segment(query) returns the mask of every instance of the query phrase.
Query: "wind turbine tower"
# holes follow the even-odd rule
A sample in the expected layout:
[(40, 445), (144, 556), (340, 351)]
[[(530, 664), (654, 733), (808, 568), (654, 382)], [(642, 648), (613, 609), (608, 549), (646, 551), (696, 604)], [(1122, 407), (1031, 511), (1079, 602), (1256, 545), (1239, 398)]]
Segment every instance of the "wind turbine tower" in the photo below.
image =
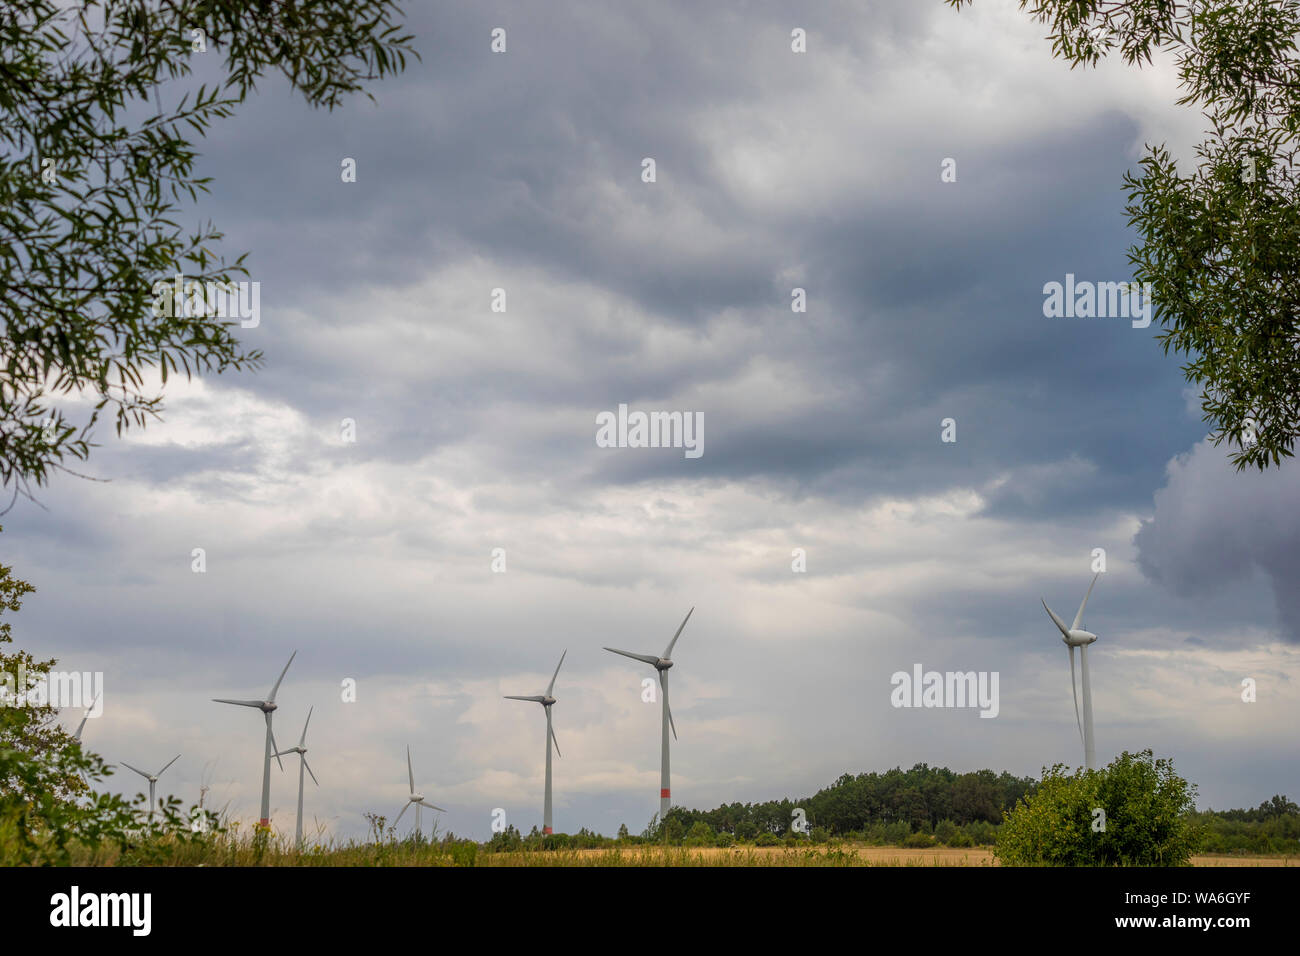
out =
[(672, 650), (693, 612), (692, 606), (676, 633), (661, 656), (643, 655), (607, 647), (603, 649), (620, 655), (650, 664), (656, 668), (662, 693), (662, 742), (661, 761), (660, 822), (662, 823), (671, 805), (669, 741), (669, 732), (671, 728), (673, 739), (676, 739), (675, 724), (672, 718), (669, 700), (668, 670), (672, 668), (674, 663), (671, 659)]
[(543, 834), (552, 834), (552, 756), (551, 751), (553, 742), (556, 753), (560, 753), (552, 725), (551, 707), (557, 702), (552, 694), (558, 672), (568, 650), (564, 651), (546, 691), (542, 696), (521, 696), (505, 695), (505, 699), (510, 699), (537, 702), (543, 705), (546, 719), (546, 745), (544, 807), (544, 819)]
[(1078, 693), (1075, 687), (1075, 648), (1079, 649), (1081, 659), (1083, 702), (1083, 715), (1080, 731), (1085, 753), (1085, 770), (1095, 770), (1095, 749), (1091, 690), (1087, 648), (1098, 639), (1096, 635), (1081, 628), (1084, 609), (1099, 575), (1097, 573), (1090, 585), (1071, 627), (1067, 628), (1062, 620), (1043, 602), (1043, 606), (1062, 634), (1062, 639), (1069, 649), (1072, 690), (1076, 714), (1076, 723), (1080, 724)]
[[(278, 749), (274, 740), (272, 725), (272, 715), (276, 709), (275, 696), (292, 661), (296, 655), (295, 650), (265, 700), (212, 699), (217, 702), (260, 709), (264, 715), (266, 729), (264, 751), (264, 760), (260, 812), (260, 826), (269, 828), (270, 789), (269, 784), (270, 759)], [(283, 771), (283, 766), (277, 754), (275, 759)]]

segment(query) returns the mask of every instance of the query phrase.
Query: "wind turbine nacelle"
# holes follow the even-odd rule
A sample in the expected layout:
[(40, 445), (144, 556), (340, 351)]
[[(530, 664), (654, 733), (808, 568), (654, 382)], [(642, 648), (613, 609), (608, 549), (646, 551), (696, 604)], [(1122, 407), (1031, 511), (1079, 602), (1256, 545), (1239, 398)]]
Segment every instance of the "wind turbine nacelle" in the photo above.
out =
[(1094, 642), (1098, 639), (1098, 635), (1079, 629), (1070, 631), (1068, 640), (1064, 641), (1071, 646), (1085, 646)]
[(545, 696), (541, 702), (543, 706), (548, 707), (552, 705), (558, 701), (555, 697)]
[(658, 670), (663, 671), (673, 668), (673, 661), (669, 659), (660, 658), (655, 666)]
[(410, 795), (409, 802), (414, 803), (419, 803), (423, 802), (424, 798), (423, 794), (414, 793)]

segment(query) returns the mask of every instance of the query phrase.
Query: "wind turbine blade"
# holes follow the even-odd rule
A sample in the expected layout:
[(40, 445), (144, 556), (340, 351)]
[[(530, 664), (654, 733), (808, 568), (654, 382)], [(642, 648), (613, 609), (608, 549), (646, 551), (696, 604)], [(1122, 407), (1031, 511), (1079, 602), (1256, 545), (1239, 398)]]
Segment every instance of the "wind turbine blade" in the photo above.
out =
[(567, 648), (563, 653), (547, 689), (545, 696), (551, 696), (559, 670), (567, 653)]
[(1084, 612), (1084, 609), (1097, 580), (1100, 577), (1098, 572), (1094, 577), (1084, 598), (1081, 604), (1071, 629), (1076, 630), (1080, 628)]
[(411, 801), (408, 801), (406, 805), (405, 804), (398, 816), (394, 821), (394, 828), (400, 821), (400, 820), (406, 811), (411, 805)]
[(608, 647), (603, 649), (617, 654), (653, 665), (657, 665), (659, 659), (652, 656), (638, 654)]
[(693, 612), (694, 608), (692, 606), (673, 638), (670, 642), (663, 656), (666, 659), (671, 659), (671, 655), (673, 648), (686, 624)]
[(1084, 738), (1079, 713), (1078, 700), (1075, 676), (1075, 646), (1070, 644), (1069, 651), (1071, 673), (1072, 693), (1074, 697), (1074, 703), (1076, 714), (1076, 723), (1079, 731), (1081, 744)]
[(503, 699), (511, 699), (534, 702), (544, 702), (544, 696), (525, 696), (503, 695)]
[(664, 700), (664, 707), (667, 712), (671, 730), (675, 741), (677, 736), (670, 706), (666, 671), (660, 671), (660, 682)]
[(244, 706), (261, 708), (264, 701), (256, 700), (215, 699), (211, 699), (215, 702)]
[(408, 764), (408, 775), (410, 786), (409, 793), (415, 793), (413, 774), (410, 753), (408, 744), (407, 750)]
[(296, 655), (296, 650), (295, 650), (275, 683), (267, 699), (267, 703), (274, 703), (277, 692), (292, 661)]
[(309, 712), (306, 719), (299, 745), (301, 747), (305, 746), (305, 738), (307, 730), (314, 707), (309, 707)]
[(418, 802), (423, 806), (428, 808), (433, 809), (439, 812), (447, 812), (442, 808), (435, 806), (427, 801), (423, 801), (423, 800)]
[(558, 741), (554, 734), (553, 726), (550, 731), (552, 741), (556, 749), (557, 755), (562, 756), (560, 749), (558, 745)]
[(154, 776), (159, 777), (177, 760), (178, 760), (181, 755), (182, 754), (178, 754), (173, 758)]
[(122, 762), (121, 765), (126, 767), (132, 770), (138, 774), (148, 779), (150, 775), (147, 773), (125, 762)]
[(1068, 631), (1063, 621), (1046, 605), (1044, 599), (1043, 605), (1047, 612), (1063, 635), (1063, 637), (1068, 637)]
[(82, 718), (74, 735), (74, 738), (79, 741), (81, 737), (82, 732), (88, 719), (89, 713), (88, 711), (87, 714)]
[(305, 768), (315, 784), (319, 787), (319, 784), (312, 771), (309, 765), (306, 761), (305, 756), (302, 756), (303, 762)]
[(277, 763), (283, 772), (283, 765), (279, 755), (279, 749), (274, 736), (272, 721), (272, 716), (271, 712), (266, 712), (266, 721), (271, 742), (271, 749), (276, 758)]

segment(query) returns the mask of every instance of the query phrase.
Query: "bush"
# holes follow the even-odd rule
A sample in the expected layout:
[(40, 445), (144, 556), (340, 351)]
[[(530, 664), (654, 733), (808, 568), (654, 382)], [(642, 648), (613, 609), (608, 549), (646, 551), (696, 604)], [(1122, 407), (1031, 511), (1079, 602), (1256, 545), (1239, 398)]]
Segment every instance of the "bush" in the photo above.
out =
[(815, 827), (811, 833), (811, 841), (815, 844), (824, 844), (828, 842), (830, 835), (828, 829), (821, 827)]
[(738, 823), (735, 827), (735, 835), (738, 841), (752, 841), (758, 836), (759, 832), (758, 826), (752, 822), (748, 821)]
[(951, 842), (959, 831), (957, 826), (951, 819), (943, 819), (934, 827), (934, 837), (937, 842), (946, 845), (952, 845)]
[(934, 842), (933, 838), (930, 834), (918, 831), (909, 835), (903, 840), (901, 846), (909, 848), (925, 848), (934, 846)]
[(974, 846), (975, 842), (971, 836), (963, 829), (958, 828), (946, 842), (948, 846), (959, 848), (965, 848)]
[(965, 829), (967, 834), (976, 846), (991, 846), (996, 842), (998, 827), (993, 824), (983, 820), (976, 820), (966, 825)]
[(703, 821), (697, 821), (691, 828), (685, 838), (685, 845), (695, 847), (704, 847), (713, 845), (716, 837), (710, 826)]
[(779, 846), (781, 843), (780, 839), (774, 834), (768, 831), (758, 834), (755, 840), (755, 845), (760, 847), (775, 846)]
[(1154, 758), (1151, 749), (1136, 754), (1124, 753), (1104, 769), (1067, 774), (1061, 764), (1044, 771), (1043, 781), (1035, 794), (1021, 800), (1006, 816), (995, 843), (995, 854), (1004, 865), (1125, 866), (1186, 866), (1199, 841), (1199, 829), (1193, 821), (1195, 787), (1174, 772), (1172, 761)]
[(715, 839), (715, 845), (719, 847), (732, 847), (735, 841), (733, 835), (730, 833), (724, 831), (718, 833)]
[(457, 840), (446, 844), (445, 848), (454, 866), (463, 867), (474, 867), (478, 849), (478, 844), (471, 840)]

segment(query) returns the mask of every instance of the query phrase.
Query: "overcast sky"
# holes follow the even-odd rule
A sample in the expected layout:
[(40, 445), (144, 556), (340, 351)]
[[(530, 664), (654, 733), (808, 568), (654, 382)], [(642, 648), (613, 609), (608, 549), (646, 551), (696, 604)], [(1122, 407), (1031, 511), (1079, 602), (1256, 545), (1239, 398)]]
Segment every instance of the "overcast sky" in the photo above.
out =
[[(650, 667), (605, 653), (602, 644), (659, 654), (690, 607), (696, 610), (673, 654), (673, 801), (694, 808), (811, 794), (840, 775), (924, 763), (1036, 776), (1045, 764), (1082, 762), (1065, 648), (1039, 599), (1071, 621), (1090, 579), (1094, 547), (1108, 559), (1087, 611), (1099, 759), (1151, 747), (1199, 786), (1201, 807), (1254, 806), (1278, 791), (1300, 796), (1295, 728), (1300, 722), (1300, 466), (1239, 475), (1212, 446), (1175, 358), (1125, 318), (1045, 318), (1044, 283), (1129, 280), (1122, 180), (1151, 141), (1190, 158), (1202, 127), (1165, 68), (1070, 70), (1011, 0), (984, 0), (959, 14), (937, 0), (783, 3), (408, 3), (420, 62), (334, 113), (314, 112), (275, 78), (205, 142), (199, 172), (216, 181), (191, 214), (212, 219), (261, 284), (261, 324), (241, 337), (268, 357), (261, 372), (168, 385), (165, 421), (119, 441), (105, 428), (86, 481), (66, 477), (4, 517), (3, 556), (39, 589), (13, 619), (17, 644), (68, 669), (105, 672), (105, 708), (84, 739), (107, 759), (153, 768), (182, 753), (160, 786), (192, 803), (206, 773), (213, 803), (256, 819), (263, 734), (258, 716), (208, 699), (263, 696), (294, 649), (275, 722), (281, 747), (295, 742), (310, 705), (308, 816), (342, 837), (362, 834), (366, 810), (394, 816), (406, 798), (405, 746), (443, 828), (486, 839), (496, 807), (524, 831), (541, 823), (544, 719), (540, 708), (500, 697), (541, 693), (565, 648), (556, 694), (555, 829), (640, 830), (658, 809), (659, 707), (640, 698)], [(999, 713), (891, 707), (891, 674), (914, 667), (999, 673)], [(596, 415), (619, 407), (702, 413), (705, 452), (596, 446)], [(271, 781), (277, 825), (292, 830), (296, 765)], [(490, 51), (492, 28), (506, 28), (506, 53)], [(792, 29), (807, 30), (807, 53), (791, 52)], [(807, 313), (791, 311), (792, 288), (806, 289)], [(1258, 701), (1241, 701), (1242, 678), (1257, 681)], [(955, 418), (957, 442), (941, 442), (942, 419)], [(506, 289), (507, 312), (492, 312), (492, 289)], [(193, 548), (206, 550), (206, 573), (191, 571)], [(357, 182), (342, 183), (343, 159), (356, 160)]]

